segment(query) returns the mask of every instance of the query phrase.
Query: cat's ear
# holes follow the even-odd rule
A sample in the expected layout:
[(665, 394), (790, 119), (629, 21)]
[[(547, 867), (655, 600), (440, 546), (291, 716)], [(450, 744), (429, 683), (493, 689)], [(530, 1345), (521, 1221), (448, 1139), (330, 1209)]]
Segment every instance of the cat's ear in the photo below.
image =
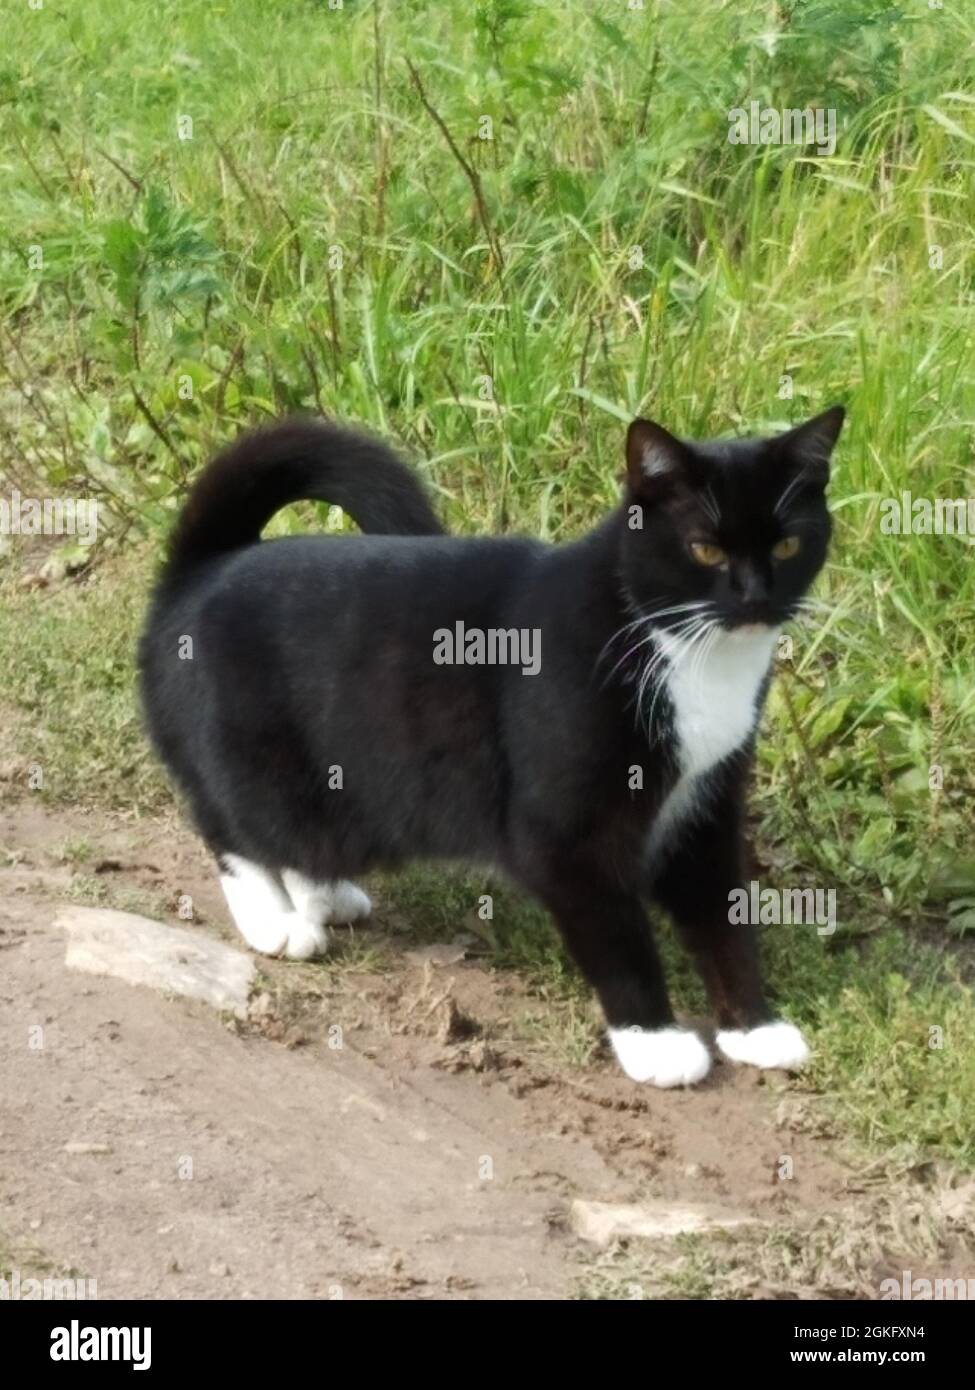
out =
[(845, 411), (842, 406), (837, 405), (782, 435), (776, 441), (777, 445), (810, 480), (820, 482), (824, 485), (828, 481), (830, 458), (844, 421)]
[(627, 481), (633, 495), (648, 497), (658, 495), (686, 476), (689, 453), (687, 446), (661, 426), (653, 422), (638, 418), (630, 424), (626, 439)]

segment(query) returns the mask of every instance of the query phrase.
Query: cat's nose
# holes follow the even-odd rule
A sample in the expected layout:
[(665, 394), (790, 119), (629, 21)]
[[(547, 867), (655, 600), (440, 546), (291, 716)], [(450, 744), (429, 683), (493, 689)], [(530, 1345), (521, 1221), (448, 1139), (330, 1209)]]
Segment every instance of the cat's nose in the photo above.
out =
[(737, 567), (734, 576), (734, 586), (737, 590), (740, 601), (743, 605), (752, 604), (760, 604), (768, 598), (768, 588), (765, 576), (758, 567), (747, 563), (743, 563)]

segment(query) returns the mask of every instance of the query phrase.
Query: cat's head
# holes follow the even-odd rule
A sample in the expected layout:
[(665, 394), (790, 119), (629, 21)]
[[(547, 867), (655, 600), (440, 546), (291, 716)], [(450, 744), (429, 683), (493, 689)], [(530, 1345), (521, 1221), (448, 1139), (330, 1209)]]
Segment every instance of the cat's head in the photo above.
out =
[(844, 408), (837, 406), (776, 437), (714, 442), (692, 442), (679, 439), (657, 424), (639, 418), (629, 426), (621, 572), (628, 599), (635, 609), (676, 630), (684, 623), (691, 629), (695, 618), (715, 621), (726, 630), (778, 625), (794, 615), (802, 598), (825, 561), (831, 528), (825, 497), (830, 457), (844, 419)]

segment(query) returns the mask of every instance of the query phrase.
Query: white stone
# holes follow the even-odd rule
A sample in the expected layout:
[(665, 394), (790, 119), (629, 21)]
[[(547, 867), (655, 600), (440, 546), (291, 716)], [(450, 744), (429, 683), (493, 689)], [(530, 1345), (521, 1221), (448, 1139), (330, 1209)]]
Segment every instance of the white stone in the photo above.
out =
[(108, 909), (65, 906), (59, 910), (55, 924), (67, 931), (66, 966), (87, 973), (111, 976), (133, 984), (201, 1000), (220, 1010), (228, 1010), (244, 1018), (254, 974), (253, 960), (246, 954), (195, 930), (165, 924), (134, 914)]
[(733, 1228), (753, 1223), (754, 1219), (742, 1214), (661, 1201), (642, 1204), (616, 1204), (575, 1199), (570, 1210), (571, 1227), (577, 1236), (602, 1247), (609, 1246), (615, 1239), (648, 1238), (665, 1238), (687, 1233)]

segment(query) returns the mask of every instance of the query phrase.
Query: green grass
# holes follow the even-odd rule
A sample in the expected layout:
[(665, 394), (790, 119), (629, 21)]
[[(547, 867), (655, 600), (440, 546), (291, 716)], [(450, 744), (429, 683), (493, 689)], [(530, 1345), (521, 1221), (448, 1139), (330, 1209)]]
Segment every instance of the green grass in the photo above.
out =
[[(624, 421), (641, 409), (690, 434), (775, 428), (840, 397), (851, 407), (832, 492), (839, 536), (822, 589), (826, 621), (798, 629), (763, 753), (762, 810), (772, 831), (820, 874), (842, 884), (849, 911), (883, 891), (898, 908), (918, 911), (932, 888), (953, 901), (975, 876), (966, 805), (975, 791), (969, 751), (975, 731), (975, 565), (962, 539), (881, 535), (878, 502), (886, 495), (961, 496), (971, 491), (972, 357), (975, 95), (965, 54), (975, 23), (960, 7), (901, 15), (880, 0), (768, 4), (526, 5), (298, 5), (217, 7), (193, 0), (160, 8), (130, 2), (112, 14), (28, 10), (10, 16), (12, 60), (0, 66), (0, 97), (10, 97), (0, 180), (7, 232), (0, 246), (5, 455), (9, 480), (95, 493), (113, 524), (108, 545), (133, 528), (158, 536), (198, 462), (243, 421), (303, 405), (357, 419), (401, 440), (422, 466), (455, 529), (517, 528), (557, 538), (576, 533), (614, 499)], [(837, 153), (728, 144), (727, 110), (748, 98), (777, 107), (818, 101), (837, 108)], [(407, 58), (460, 157), (420, 99)], [(928, 792), (930, 766), (942, 768), (943, 788)], [(478, 140), (481, 116), (491, 116), (493, 140)], [(178, 139), (180, 116), (192, 116), (192, 139)]]
[(578, 1280), (576, 1298), (591, 1300), (812, 1299), (875, 1300), (882, 1296), (881, 1281), (904, 1266), (931, 1271), (947, 1268), (954, 1259), (964, 1269), (971, 1257), (970, 1243), (941, 1203), (947, 1190), (935, 1182), (930, 1190), (904, 1181), (903, 1175), (891, 1167), (872, 1193), (853, 1196), (841, 1211), (798, 1219), (785, 1217), (731, 1231), (688, 1235), (653, 1242), (650, 1256), (645, 1242), (620, 1243), (588, 1264)]
[[(831, 492), (837, 535), (818, 618), (796, 627), (768, 712), (753, 802), (774, 881), (836, 888), (841, 929), (828, 941), (788, 928), (766, 934), (772, 974), (789, 1011), (823, 1040), (818, 1079), (856, 1130), (880, 1145), (929, 1144), (971, 1165), (956, 1106), (972, 1099), (961, 1061), (973, 1038), (972, 1001), (959, 982), (975, 896), (975, 556), (965, 539), (881, 534), (882, 497), (972, 495), (972, 314), (975, 289), (975, 94), (970, 61), (975, 13), (865, 0), (646, 0), (646, 5), (493, 3), (210, 3), (130, 0), (118, 7), (11, 9), (1, 64), (0, 477), (8, 487), (98, 496), (107, 525), (92, 581), (23, 593), (0, 562), (0, 703), (12, 714), (17, 752), (45, 769), (45, 798), (155, 808), (169, 795), (142, 742), (132, 698), (132, 647), (153, 553), (192, 472), (242, 423), (301, 406), (360, 421), (399, 442), (422, 470), (453, 530), (479, 533), (515, 529), (559, 540), (577, 534), (615, 500), (625, 421), (642, 412), (693, 436), (780, 428), (839, 399), (850, 407)], [(563, 998), (578, 988), (549, 927), (501, 889), (493, 921), (479, 925), (491, 956)], [(815, 103), (838, 111), (837, 152), (729, 144), (727, 110), (752, 100), (778, 108)], [(480, 882), (415, 871), (396, 886), (421, 935), (475, 927)], [(674, 958), (680, 1002), (697, 1007), (696, 983)], [(924, 1029), (944, 1018), (949, 1043), (931, 1053)], [(308, 525), (307, 511), (276, 525)]]
[(28, 591), (18, 587), (21, 576), (10, 560), (0, 564), (0, 652), (4, 653), (3, 677), (0, 681), (0, 754), (11, 763), (9, 784), (53, 804), (72, 802), (141, 809), (158, 808), (168, 795), (160, 769), (155, 765), (143, 735), (134, 693), (136, 636), (152, 571), (143, 556), (135, 555), (101, 565), (89, 582)]
[(47, 1255), (34, 1246), (14, 1245), (0, 1234), (0, 1279), (12, 1282), (19, 1271), (22, 1281), (29, 1279), (43, 1279), (58, 1273), (58, 1268)]

